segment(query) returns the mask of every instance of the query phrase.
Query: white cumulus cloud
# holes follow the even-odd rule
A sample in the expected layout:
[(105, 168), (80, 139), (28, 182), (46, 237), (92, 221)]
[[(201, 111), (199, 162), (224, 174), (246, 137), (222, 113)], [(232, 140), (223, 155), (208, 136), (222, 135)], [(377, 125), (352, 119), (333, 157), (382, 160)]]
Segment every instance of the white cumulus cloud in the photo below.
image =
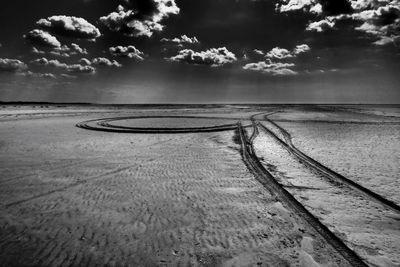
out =
[(130, 45), (128, 46), (120, 46), (110, 47), (109, 50), (110, 54), (114, 56), (122, 57), (126, 57), (140, 61), (144, 60), (144, 53), (142, 52), (134, 46)]
[(262, 61), (255, 63), (249, 63), (244, 66), (243, 65), (243, 69), (248, 70), (255, 71), (268, 74), (275, 76), (281, 76), (294, 75), (298, 74), (297, 72), (289, 68), (296, 66), (295, 65), (294, 63), (287, 63), (275, 62), (275, 63), (268, 59), (266, 61)]
[(54, 48), (61, 47), (61, 44), (56, 37), (45, 31), (39, 29), (36, 29), (32, 30), (23, 37), (28, 40), (33, 44), (31, 45), (34, 45), (47, 47)]
[(186, 35), (181, 35), (180, 37), (176, 37), (171, 39), (165, 38), (163, 38), (159, 41), (164, 42), (178, 44), (196, 44), (200, 43), (198, 39), (194, 36), (195, 37), (189, 37)]
[(27, 68), (27, 65), (23, 62), (19, 60), (15, 59), (4, 58), (0, 58), (0, 72), (16, 72), (24, 70)]
[(203, 65), (209, 65), (213, 67), (218, 67), (222, 66), (226, 64), (235, 62), (237, 59), (234, 53), (230, 52), (225, 46), (220, 48), (212, 48), (205, 51), (196, 52), (190, 49), (184, 49), (180, 51), (179, 50), (179, 54), (168, 59), (172, 61), (185, 62), (190, 64)]
[(83, 18), (71, 16), (59, 15), (57, 16), (53, 16), (46, 18), (38, 20), (36, 24), (46, 30), (55, 34), (69, 37), (85, 39), (95, 39), (101, 36), (99, 29), (85, 19)]
[(180, 10), (178, 6), (176, 5), (175, 0), (149, 0), (146, 2), (131, 3), (131, 1), (127, 0), (124, 5), (119, 5), (116, 12), (113, 12), (100, 18), (100, 21), (111, 30), (129, 36), (136, 37), (140, 36), (151, 37), (153, 33), (162, 31), (164, 27), (162, 21), (170, 16), (179, 14)]

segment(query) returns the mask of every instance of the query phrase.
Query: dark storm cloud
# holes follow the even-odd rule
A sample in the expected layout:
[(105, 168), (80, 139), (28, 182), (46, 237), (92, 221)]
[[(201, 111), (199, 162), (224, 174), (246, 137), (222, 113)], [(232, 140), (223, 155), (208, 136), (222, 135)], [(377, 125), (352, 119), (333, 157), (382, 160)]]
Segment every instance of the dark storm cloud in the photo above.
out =
[(53, 36), (49, 33), (45, 31), (38, 29), (34, 29), (24, 36), (24, 38), (28, 40), (35, 46), (40, 46), (52, 48), (56, 48), (61, 47), (61, 44), (56, 37)]
[(46, 30), (54, 34), (68, 37), (84, 39), (95, 39), (101, 36), (100, 30), (86, 20), (87, 19), (71, 16), (57, 15), (59, 16), (52, 16), (44, 19), (40, 19), (36, 24)]
[(142, 52), (134, 46), (130, 45), (128, 46), (120, 46), (110, 47), (109, 50), (110, 54), (111, 54), (114, 56), (131, 58), (132, 59), (136, 59), (134, 60), (140, 61), (144, 60), (144, 53)]
[(150, 37), (152, 36), (154, 32), (159, 32), (163, 30), (164, 26), (161, 22), (170, 16), (179, 14), (180, 10), (178, 6), (176, 5), (175, 0), (158, 0), (136, 1), (131, 1), (127, 0), (124, 5), (119, 5), (116, 12), (113, 12), (100, 18), (100, 21), (111, 30), (128, 36), (135, 37), (141, 36)]
[(61, 62), (57, 60), (49, 60), (43, 57), (32, 61), (33, 64), (44, 66), (47, 66), (61, 69), (71, 73), (93, 74), (97, 71), (94, 67), (86, 65), (76, 64), (68, 64)]
[(0, 58), (0, 72), (16, 72), (21, 71), (27, 69), (27, 65), (23, 62), (19, 60), (16, 59)]
[(167, 60), (181, 62), (185, 62), (190, 64), (203, 65), (208, 65), (214, 67), (219, 67), (224, 65), (230, 63), (237, 61), (235, 54), (231, 52), (225, 47), (219, 48), (212, 48), (205, 51), (196, 52), (190, 49), (186, 49), (179, 51), (178, 55), (172, 57)]

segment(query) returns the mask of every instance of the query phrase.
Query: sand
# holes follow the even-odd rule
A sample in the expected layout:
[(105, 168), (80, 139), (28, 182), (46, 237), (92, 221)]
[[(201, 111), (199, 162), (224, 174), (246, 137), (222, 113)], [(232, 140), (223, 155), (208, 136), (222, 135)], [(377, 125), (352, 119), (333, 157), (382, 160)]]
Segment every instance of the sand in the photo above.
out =
[[(211, 119), (170, 121), (163, 121), (164, 125), (192, 127), (248, 120), (254, 114), (274, 111), (276, 107), (248, 107), (220, 106), (213, 108), (192, 107), (162, 109), (158, 108), (94, 107), (13, 107), (5, 106), (2, 111), (0, 135), (0, 261), (2, 266), (245, 266), (347, 266), (348, 262), (298, 214), (291, 210), (258, 182), (243, 162), (234, 131), (176, 134), (137, 134), (90, 131), (75, 127), (76, 123), (92, 119), (122, 116), (209, 116)], [(353, 192), (327, 186), (311, 174), (309, 187), (319, 186), (325, 190), (291, 190), (295, 196), (308, 198), (303, 204), (308, 208), (371, 265), (398, 264), (398, 217), (368, 200), (359, 199), (353, 205), (345, 207), (344, 200), (336, 200), (343, 191), (353, 200)], [(257, 150), (267, 167), (276, 166), (276, 172), (271, 171), (283, 184), (288, 176), (293, 181), (307, 171), (292, 163), (290, 155), (286, 155), (278, 148), (265, 147), (265, 134), (255, 138)], [(152, 121), (139, 121), (144, 125), (162, 125), (160, 118)], [(328, 200), (327, 194), (333, 202), (326, 207), (313, 205)], [(373, 246), (365, 243), (368, 238), (374, 242)], [(320, 211), (331, 209), (326, 216)], [(125, 121), (128, 127), (133, 121)], [(279, 152), (278, 161), (274, 155)]]
[[(392, 106), (350, 106), (346, 106), (335, 112), (331, 109), (325, 110), (297, 109), (296, 112), (292, 110), (284, 110), (269, 116), (290, 133), (293, 140), (293, 144), (308, 155), (337, 172), (386, 197), (395, 203), (400, 204), (400, 194), (398, 194), (400, 186), (400, 170), (399, 166), (400, 152), (400, 118), (392, 115), (400, 110), (400, 109)], [(272, 127), (275, 133), (281, 134)]]
[(162, 117), (156, 118), (136, 118), (134, 117), (129, 119), (115, 120), (109, 122), (109, 124), (115, 126), (132, 127), (151, 128), (156, 126), (163, 128), (184, 128), (207, 127), (216, 126), (220, 125), (229, 124), (235, 124), (238, 120), (227, 119), (199, 118), (176, 117), (174, 118), (167, 117), (163, 118)]
[(266, 167), (290, 193), (335, 233), (341, 237), (348, 246), (352, 248), (371, 265), (386, 266), (382, 259), (387, 259), (393, 266), (400, 263), (400, 258), (398, 252), (400, 245), (400, 215), (389, 210), (351, 189), (344, 186), (339, 187), (331, 183), (319, 174), (303, 165), (276, 142), (271, 136), (262, 132), (255, 140), (255, 146), (257, 155), (262, 158)]

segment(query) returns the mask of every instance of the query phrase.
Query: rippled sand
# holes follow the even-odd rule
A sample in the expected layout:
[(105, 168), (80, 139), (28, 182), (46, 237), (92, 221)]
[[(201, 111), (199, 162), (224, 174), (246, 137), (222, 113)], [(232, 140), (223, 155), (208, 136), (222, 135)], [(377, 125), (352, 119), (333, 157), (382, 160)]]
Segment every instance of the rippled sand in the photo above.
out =
[(297, 215), (291, 213), (255, 180), (241, 160), (238, 145), (233, 142), (233, 132), (216, 133), (159, 135), (125, 134), (86, 131), (75, 127), (75, 123), (98, 115), (23, 119), (2, 122), (1, 136), (0, 223), (0, 258), (3, 265), (75, 266), (114, 265), (204, 265), (213, 266), (222, 264), (239, 266), (263, 264), (272, 266), (303, 265), (317, 260), (339, 266), (344, 260), (308, 228)]
[[(256, 181), (242, 160), (234, 131), (207, 133), (169, 134), (137, 134), (98, 132), (76, 128), (75, 124), (86, 120), (122, 116), (209, 116), (199, 122), (181, 120), (173, 123), (187, 127), (216, 125), (248, 120), (254, 114), (273, 111), (277, 107), (240, 107), (224, 106), (205, 109), (201, 107), (178, 109), (112, 107), (44, 107), (4, 107), (0, 112), (0, 265), (11, 266), (188, 266), (347, 266), (348, 262), (305, 222), (300, 215), (294, 213)], [(341, 237), (352, 246), (358, 232), (345, 236), (333, 212), (331, 216), (320, 217), (327, 225), (335, 228)], [(318, 213), (327, 209), (313, 206), (312, 198), (317, 201), (322, 195), (310, 193), (305, 204)], [(261, 146), (260, 154), (266, 160), (273, 148)], [(301, 173), (287, 165), (288, 156), (282, 162), (295, 176)], [(141, 121), (148, 127), (163, 124), (157, 121)], [(269, 164), (279, 165), (270, 157)], [(293, 195), (303, 196), (294, 189)], [(368, 249), (356, 247), (360, 252)], [(282, 177), (278, 175), (280, 182), (285, 183)], [(370, 226), (371, 236), (376, 236)]]

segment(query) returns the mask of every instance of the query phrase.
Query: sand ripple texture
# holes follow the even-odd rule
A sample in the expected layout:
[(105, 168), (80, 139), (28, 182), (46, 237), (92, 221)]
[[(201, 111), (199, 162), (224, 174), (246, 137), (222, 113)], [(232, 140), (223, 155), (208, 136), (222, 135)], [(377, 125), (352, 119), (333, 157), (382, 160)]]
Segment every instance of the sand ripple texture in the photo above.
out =
[(399, 205), (400, 205), (400, 196), (399, 192), (400, 184), (400, 170), (399, 166), (400, 158), (400, 125), (365, 125), (343, 124), (305, 123), (289, 123), (281, 122), (280, 125), (291, 133), (293, 140), (293, 144), (305, 153), (316, 160), (335, 171), (357, 182), (363, 186), (378, 193)]
[[(267, 168), (289, 192), (333, 232), (339, 237), (371, 266), (399, 266), (400, 258), (398, 251), (400, 244), (400, 216), (391, 210), (385, 208), (356, 191), (342, 184), (336, 184), (328, 181), (322, 176), (301, 163), (281, 146), (268, 134), (263, 131), (254, 141), (256, 152)], [(270, 124), (263, 122), (269, 128), (273, 129)]]
[(261, 186), (255, 180), (241, 160), (237, 145), (232, 140), (233, 132), (217, 133), (158, 135), (126, 134), (86, 131), (73, 126), (80, 118), (49, 118), (38, 120), (19, 120), (2, 122), (0, 152), (0, 265), (5, 266), (221, 266), (317, 266), (317, 262), (331, 266), (344, 266), (345, 262), (319, 237), (314, 235), (295, 214), (289, 212)]

